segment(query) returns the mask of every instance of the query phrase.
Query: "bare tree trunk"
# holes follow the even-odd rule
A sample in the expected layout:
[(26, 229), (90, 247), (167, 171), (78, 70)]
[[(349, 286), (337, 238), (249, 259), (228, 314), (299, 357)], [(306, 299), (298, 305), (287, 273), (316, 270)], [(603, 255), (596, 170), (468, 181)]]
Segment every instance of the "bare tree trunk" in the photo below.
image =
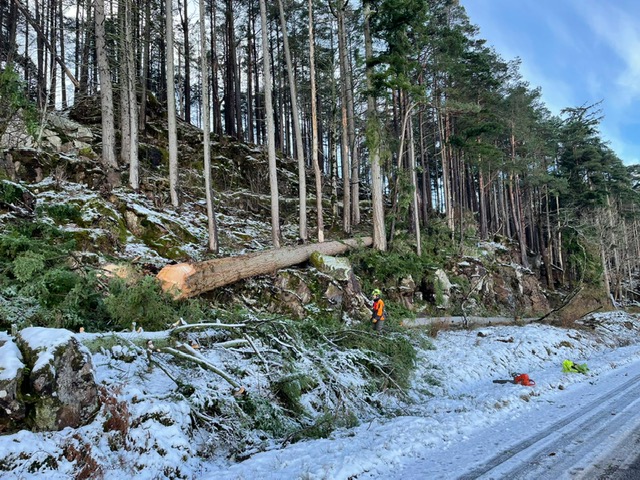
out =
[(234, 21), (233, 0), (227, 0), (225, 21), (226, 29), (226, 46), (227, 50), (224, 100), (225, 106), (224, 110), (225, 114), (225, 133), (232, 137), (236, 137), (235, 98), (235, 93), (236, 59), (235, 49), (236, 42), (235, 38)]
[(408, 131), (408, 146), (409, 166), (411, 178), (411, 183), (413, 188), (412, 199), (412, 211), (416, 242), (416, 254), (421, 257), (421, 232), (419, 215), (418, 194), (417, 174), (416, 169), (415, 153), (413, 133), (413, 123), (411, 114), (409, 114)]
[(132, 0), (125, 0), (127, 4), (125, 23), (126, 52), (127, 74), (126, 80), (129, 102), (129, 111), (130, 145), (128, 163), (129, 161), (129, 183), (132, 189), (137, 191), (139, 188), (139, 175), (138, 148), (139, 144), (138, 127), (138, 108), (136, 83), (135, 46), (133, 42), (133, 9)]
[(222, 125), (222, 114), (220, 106), (220, 101), (218, 87), (218, 70), (219, 72), (217, 45), (215, 32), (216, 30), (216, 24), (215, 5), (210, 5), (210, 13), (211, 33), (210, 37), (211, 43), (211, 65), (212, 87), (213, 123), (213, 132), (217, 138), (221, 138), (223, 132)]
[(175, 93), (174, 53), (173, 30), (173, 13), (172, 0), (165, 0), (166, 28), (165, 27), (166, 45), (167, 81), (167, 106), (168, 128), (169, 154), (169, 174), (170, 194), (172, 205), (175, 207), (179, 206), (178, 187), (178, 159), (177, 136), (176, 102)]
[(347, 89), (347, 85), (348, 67), (344, 18), (345, 3), (341, 0), (337, 10), (339, 55), (340, 60), (341, 116), (341, 158), (343, 186), (343, 230), (347, 233), (351, 233), (351, 193), (350, 170), (349, 136), (348, 132)]
[(366, 77), (367, 91), (367, 143), (370, 154), (371, 172), (373, 237), (373, 248), (382, 251), (387, 251), (387, 245), (384, 218), (382, 183), (380, 164), (380, 141), (381, 133), (376, 108), (376, 102), (372, 92), (373, 80), (373, 68), (369, 63), (373, 56), (373, 45), (370, 30), (370, 18), (373, 14), (371, 8), (371, 0), (363, 0), (364, 16), (365, 57), (367, 61)]
[(253, 9), (253, 3), (250, 3), (248, 15), (247, 36), (247, 106), (247, 140), (250, 144), (255, 142), (255, 122), (253, 82), (254, 69), (257, 69), (257, 65), (254, 66), (254, 61), (257, 61), (252, 54), (254, 49), (255, 39)]
[(299, 238), (304, 242), (308, 241), (306, 206), (306, 181), (305, 162), (297, 99), (296, 80), (294, 75), (289, 46), (285, 15), (282, 0), (278, 0), (278, 2), (285, 54), (290, 89), (292, 116), (291, 114), (295, 137), (296, 149), (296, 155), (298, 162), (299, 200)]
[(199, 0), (200, 39), (201, 55), (202, 85), (202, 117), (204, 160), (205, 193), (206, 201), (209, 240), (207, 245), (210, 251), (217, 254), (219, 250), (217, 226), (213, 205), (211, 174), (210, 135), (209, 82), (208, 61), (206, 53), (205, 16), (205, 11), (204, 0)]
[(75, 88), (79, 96), (88, 95), (89, 70), (89, 61), (91, 53), (90, 43), (90, 39), (94, 37), (94, 30), (90, 27), (96, 23), (92, 19), (93, 10), (91, 1), (87, 0), (85, 23), (89, 25), (86, 32), (84, 32), (83, 43), (80, 65), (79, 69), (80, 73), (80, 80), (79, 85)]
[[(488, 224), (487, 215), (486, 196), (485, 192), (486, 188), (484, 180), (484, 173), (480, 170), (478, 174), (479, 186), (478, 188), (480, 217), (480, 233), (481, 239), (486, 240), (488, 237)], [(479, 158), (479, 163), (483, 162)]]
[[(63, 2), (59, 0), (58, 5), (59, 10), (58, 13), (59, 31), (60, 51), (60, 55), (63, 60), (65, 57), (65, 50), (64, 33), (65, 35), (64, 25)], [(61, 105), (63, 109), (67, 108), (66, 78), (64, 74), (61, 77)]]
[(267, 20), (265, 0), (259, 0), (260, 7), (262, 34), (263, 68), (264, 98), (265, 97), (265, 118), (267, 134), (267, 140), (271, 202), (272, 241), (274, 248), (280, 248), (279, 206), (279, 199), (276, 160), (273, 110), (272, 99), (272, 81), (269, 60), (269, 49), (267, 33)]
[(95, 0), (94, 10), (95, 14), (96, 45), (100, 82), (102, 121), (102, 163), (108, 169), (116, 169), (118, 165), (116, 157), (115, 146), (115, 131), (113, 107), (113, 97), (111, 75), (106, 49), (105, 34), (105, 25), (104, 0)]
[(117, 63), (118, 67), (119, 90), (120, 110), (120, 132), (121, 134), (119, 158), (122, 165), (129, 165), (129, 161), (131, 146), (131, 128), (129, 124), (131, 102), (129, 97), (128, 80), (129, 77), (127, 55), (128, 48), (126, 32), (126, 22), (128, 6), (128, 0), (118, 0), (118, 27), (119, 31), (118, 40), (118, 59)]
[(358, 143), (356, 136), (355, 125), (354, 91), (353, 84), (353, 71), (348, 53), (348, 41), (345, 29), (343, 27), (343, 32), (345, 48), (346, 68), (346, 90), (347, 112), (349, 147), (351, 154), (351, 216), (353, 225), (358, 225), (361, 221), (359, 200), (360, 194), (360, 182), (359, 177), (360, 163)]
[(141, 94), (141, 99), (139, 121), (139, 130), (143, 132), (146, 130), (147, 91), (147, 87), (149, 79), (150, 53), (151, 34), (150, 1), (145, 1), (144, 22), (144, 37), (142, 69)]
[(314, 25), (313, 14), (313, 0), (308, 0), (309, 18), (309, 47), (310, 65), (311, 99), (312, 145), (311, 149), (313, 166), (315, 178), (316, 196), (317, 224), (317, 230), (318, 242), (324, 242), (324, 228), (322, 199), (323, 195), (322, 190), (322, 175), (319, 163), (318, 152), (318, 126), (316, 81), (315, 68), (315, 39), (313, 25)]
[(188, 10), (188, 1), (184, 0), (182, 18), (182, 25), (184, 41), (185, 72), (184, 77), (184, 119), (187, 123), (191, 123), (191, 81), (190, 68), (191, 64), (190, 59), (189, 23)]

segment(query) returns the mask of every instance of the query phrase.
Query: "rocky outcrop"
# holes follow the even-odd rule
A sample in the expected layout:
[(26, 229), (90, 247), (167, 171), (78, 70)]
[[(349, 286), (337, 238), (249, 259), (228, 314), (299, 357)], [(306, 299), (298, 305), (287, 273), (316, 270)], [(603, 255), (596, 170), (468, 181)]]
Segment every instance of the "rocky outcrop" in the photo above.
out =
[(28, 426), (37, 431), (60, 430), (67, 427), (77, 427), (87, 423), (99, 409), (98, 391), (93, 372), (90, 352), (79, 343), (72, 332), (62, 329), (54, 329), (38, 327), (31, 327), (18, 332), (16, 343), (20, 350), (29, 377), (22, 377), (22, 395), (17, 395), (17, 401), (23, 403), (26, 413), (25, 420)]
[(3, 332), (0, 333), (0, 433), (13, 430), (25, 419), (25, 406), (20, 397), (23, 373), (25, 365), (22, 361), (22, 356), (20, 351), (10, 336)]

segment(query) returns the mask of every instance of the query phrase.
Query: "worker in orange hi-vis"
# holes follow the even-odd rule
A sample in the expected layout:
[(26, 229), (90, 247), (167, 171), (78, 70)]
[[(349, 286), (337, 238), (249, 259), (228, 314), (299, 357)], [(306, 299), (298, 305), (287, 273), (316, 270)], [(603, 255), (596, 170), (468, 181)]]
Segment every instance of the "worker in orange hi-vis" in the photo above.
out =
[(380, 297), (382, 292), (378, 289), (374, 289), (372, 293), (373, 300), (371, 320), (373, 324), (373, 329), (376, 331), (381, 331), (383, 327), (385, 319), (384, 302)]

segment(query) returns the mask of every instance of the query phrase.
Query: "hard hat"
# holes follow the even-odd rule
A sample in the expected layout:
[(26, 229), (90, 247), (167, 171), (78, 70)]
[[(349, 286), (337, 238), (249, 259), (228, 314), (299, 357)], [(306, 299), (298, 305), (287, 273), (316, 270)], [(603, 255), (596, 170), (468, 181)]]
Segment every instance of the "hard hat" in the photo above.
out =
[(381, 290), (379, 289), (374, 289), (372, 293), (372, 296), (380, 296), (381, 294)]

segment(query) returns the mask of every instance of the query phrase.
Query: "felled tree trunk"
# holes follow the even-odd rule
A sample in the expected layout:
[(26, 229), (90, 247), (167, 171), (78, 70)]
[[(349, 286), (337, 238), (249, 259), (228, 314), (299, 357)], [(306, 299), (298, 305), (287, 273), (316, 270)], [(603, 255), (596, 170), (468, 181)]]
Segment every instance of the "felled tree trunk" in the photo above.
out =
[(222, 258), (196, 263), (183, 263), (165, 266), (156, 276), (161, 282), (164, 290), (170, 292), (178, 299), (193, 297), (216, 288), (253, 276), (270, 273), (280, 269), (307, 261), (313, 252), (318, 252), (325, 255), (337, 255), (345, 252), (351, 248), (362, 246), (367, 247), (372, 245), (372, 237), (346, 239), (345, 240), (304, 245), (257, 252), (242, 256)]

